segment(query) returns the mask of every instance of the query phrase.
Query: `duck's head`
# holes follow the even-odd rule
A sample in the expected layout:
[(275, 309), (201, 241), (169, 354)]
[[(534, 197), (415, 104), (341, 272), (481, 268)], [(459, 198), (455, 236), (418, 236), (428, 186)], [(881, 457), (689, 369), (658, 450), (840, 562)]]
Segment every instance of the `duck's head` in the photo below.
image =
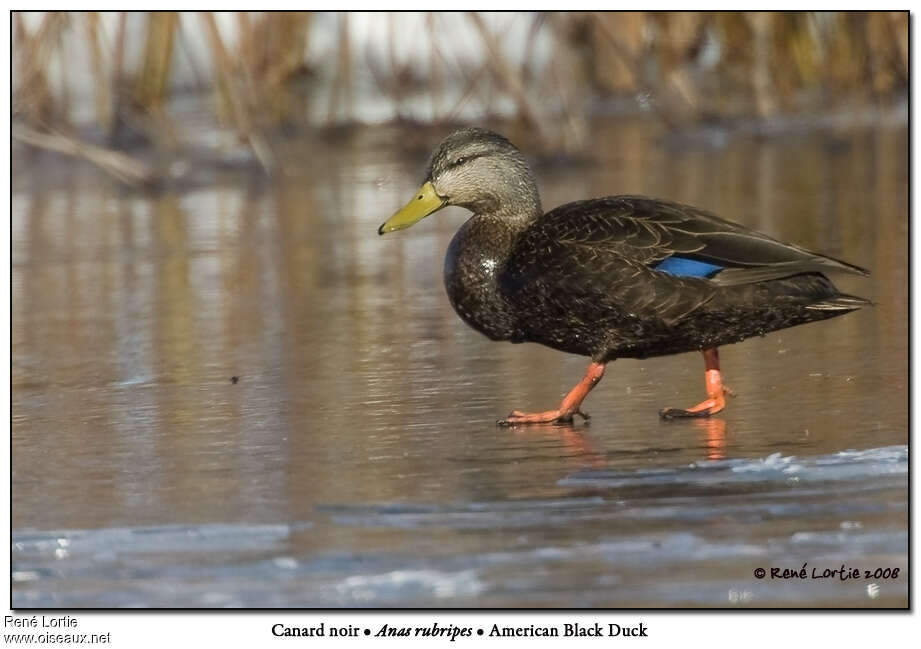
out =
[(517, 148), (502, 136), (486, 129), (470, 127), (456, 131), (441, 141), (430, 160), (425, 181), (410, 201), (379, 228), (379, 234), (407, 228), (427, 216), (449, 205), (463, 206), (479, 215), (490, 215), (502, 218), (530, 218), (541, 213), (540, 202), (535, 180), (528, 164)]

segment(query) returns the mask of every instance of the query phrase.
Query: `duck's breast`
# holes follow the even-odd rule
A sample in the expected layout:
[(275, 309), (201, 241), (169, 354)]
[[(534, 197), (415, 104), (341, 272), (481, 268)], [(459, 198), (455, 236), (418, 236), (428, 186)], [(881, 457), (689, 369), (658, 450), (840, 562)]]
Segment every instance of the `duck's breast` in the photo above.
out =
[(452, 306), (461, 319), (473, 328), (494, 340), (513, 340), (515, 320), (509, 306), (499, 292), (498, 279), (508, 255), (510, 234), (503, 229), (473, 217), (464, 224), (453, 237), (446, 255), (444, 269), (444, 282), (447, 294)]

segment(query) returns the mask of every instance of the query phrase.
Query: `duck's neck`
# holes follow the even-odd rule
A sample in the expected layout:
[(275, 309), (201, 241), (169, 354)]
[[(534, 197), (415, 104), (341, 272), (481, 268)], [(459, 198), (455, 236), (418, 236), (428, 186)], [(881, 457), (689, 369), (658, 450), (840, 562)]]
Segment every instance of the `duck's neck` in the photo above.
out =
[(539, 195), (537, 188), (533, 181), (529, 182), (522, 180), (520, 184), (509, 188), (506, 196), (495, 196), (488, 200), (471, 208), (477, 220), (492, 222), (514, 232), (522, 231), (539, 218), (543, 213)]

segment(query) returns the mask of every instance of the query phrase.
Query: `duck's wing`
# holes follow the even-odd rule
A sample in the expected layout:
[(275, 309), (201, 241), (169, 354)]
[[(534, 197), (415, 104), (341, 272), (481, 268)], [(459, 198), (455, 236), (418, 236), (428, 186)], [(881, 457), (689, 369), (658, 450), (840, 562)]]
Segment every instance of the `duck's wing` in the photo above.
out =
[(547, 213), (519, 237), (500, 276), (500, 291), (524, 314), (535, 309), (563, 314), (570, 308), (582, 320), (602, 321), (608, 317), (622, 317), (625, 313), (647, 321), (657, 321), (669, 326), (709, 302), (720, 288), (781, 278), (808, 272), (838, 271), (867, 274), (864, 269), (787, 244), (689, 206), (642, 197), (620, 196), (568, 203)]
[(563, 242), (593, 247), (656, 270), (680, 276), (705, 277), (719, 286), (753, 283), (802, 273), (835, 271), (868, 275), (868, 270), (786, 243), (691, 206), (638, 196), (618, 196), (569, 203), (547, 213), (540, 221), (541, 230)]
[(617, 236), (605, 237), (585, 213), (579, 213), (564, 222), (543, 220), (529, 228), (517, 241), (499, 276), (499, 288), (505, 298), (514, 308), (525, 328), (540, 327), (543, 321), (568, 321), (594, 324), (602, 328), (606, 322), (633, 320), (656, 326), (670, 326), (711, 299), (718, 288), (707, 280), (694, 277), (684, 277), (657, 271), (648, 265), (667, 256), (657, 251), (655, 234), (641, 225), (627, 224), (627, 233), (617, 230)]

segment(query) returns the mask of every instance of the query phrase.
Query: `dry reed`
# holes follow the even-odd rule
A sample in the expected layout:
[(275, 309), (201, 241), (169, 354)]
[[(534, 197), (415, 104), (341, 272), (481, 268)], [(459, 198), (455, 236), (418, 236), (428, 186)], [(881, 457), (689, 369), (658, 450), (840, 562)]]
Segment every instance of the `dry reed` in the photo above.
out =
[[(475, 101), (491, 114), (497, 95), (512, 99), (515, 120), (537, 149), (577, 151), (587, 139), (589, 107), (608, 97), (638, 97), (671, 129), (680, 129), (706, 119), (748, 116), (766, 119), (783, 112), (804, 110), (827, 111), (852, 104), (882, 105), (908, 93), (908, 12), (773, 12), (761, 13), (637, 12), (522, 15), (526, 34), (523, 52), (514, 52), (479, 12), (449, 18), (468, 21), (479, 37), (486, 63), (477, 68), (460, 68), (439, 40), (448, 17), (427, 13), (421, 25), (430, 39), (428, 77), (421, 78), (412, 61), (398, 61), (396, 16), (380, 15), (389, 24), (389, 42), (383, 62), (352, 54), (361, 44), (353, 41), (349, 14), (340, 12), (329, 75), (319, 75), (323, 62), (306, 58), (314, 16), (309, 13), (237, 13), (232, 20), (237, 37), (231, 40), (209, 11), (195, 18), (186, 13), (152, 12), (136, 17), (143, 22), (145, 40), (139, 61), (129, 61), (126, 54), (126, 13), (116, 16), (114, 33), (107, 40), (99, 14), (46, 13), (28, 30), (23, 14), (14, 11), (14, 120), (29, 131), (20, 130), (16, 141), (83, 157), (110, 171), (123, 165), (107, 163), (109, 150), (82, 143), (70, 126), (68, 61), (61, 40), (69, 36), (70, 49), (85, 47), (90, 66), (95, 123), (111, 139), (120, 124), (138, 125), (156, 145), (168, 148), (182, 147), (183, 134), (170, 115), (176, 51), (191, 59), (185, 38), (206, 42), (212, 67), (210, 77), (216, 121), (234, 130), (269, 174), (279, 166), (270, 135), (280, 127), (310, 123), (310, 115), (323, 115), (326, 126), (354, 121), (353, 98), (361, 66), (366, 66), (381, 95), (394, 106), (398, 120), (407, 118), (410, 100), (427, 94), (433, 121), (454, 120)], [(546, 29), (554, 42), (549, 64), (540, 71), (533, 63), (535, 44)], [(451, 72), (462, 91), (452, 107), (445, 98)], [(142, 178), (143, 171), (111, 172), (122, 178)], [(60, 78), (51, 79), (53, 63), (58, 65)]]

